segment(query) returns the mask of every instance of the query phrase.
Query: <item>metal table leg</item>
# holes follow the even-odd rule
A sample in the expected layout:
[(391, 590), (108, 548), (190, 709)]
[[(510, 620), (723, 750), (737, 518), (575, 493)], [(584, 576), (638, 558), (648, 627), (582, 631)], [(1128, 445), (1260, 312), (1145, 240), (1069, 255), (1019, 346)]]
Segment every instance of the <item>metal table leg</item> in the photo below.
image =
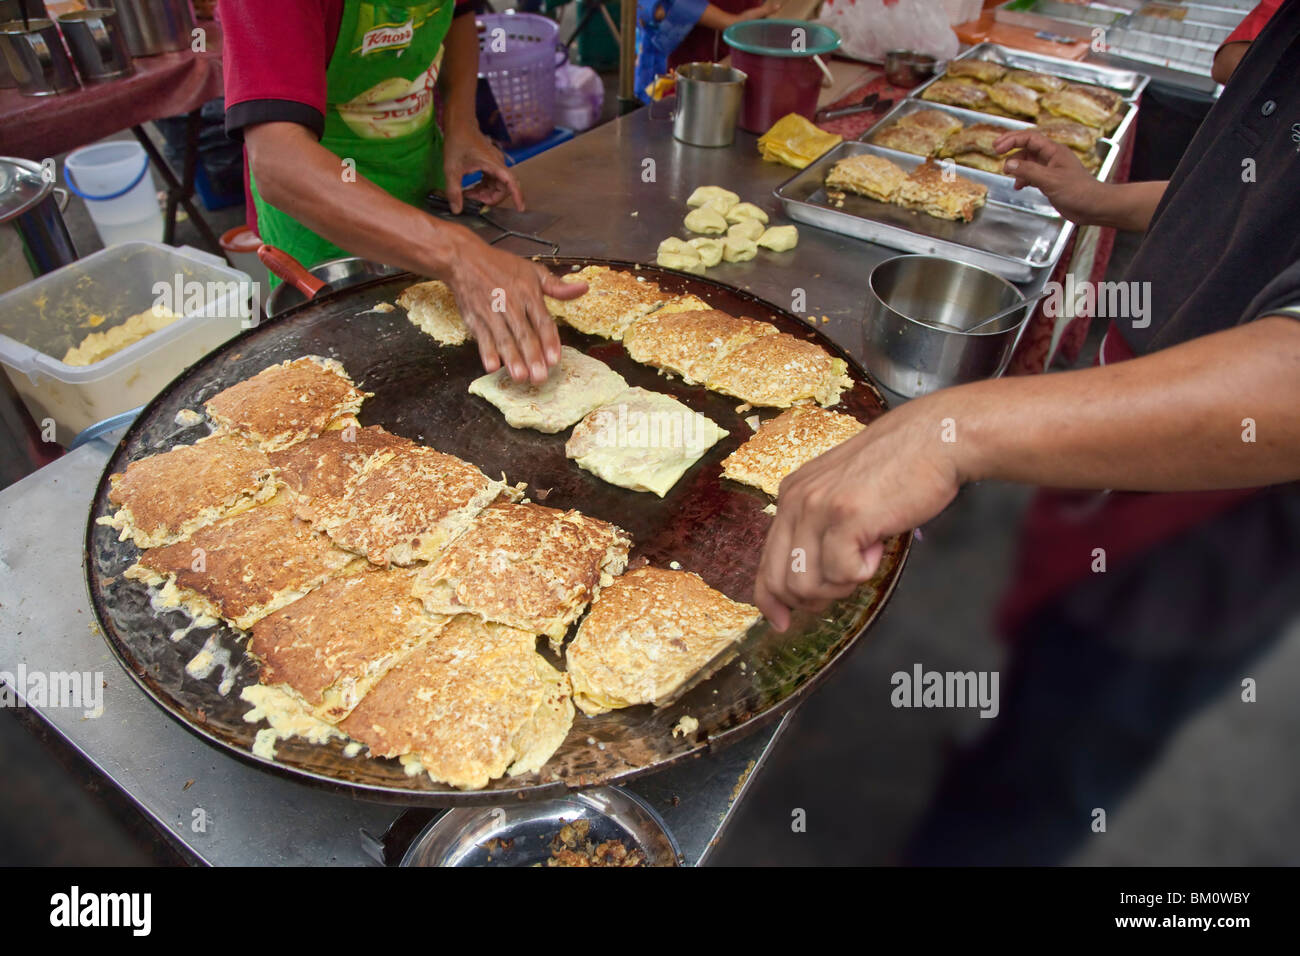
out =
[(179, 182), (170, 166), (159, 152), (141, 125), (132, 126), (132, 132), (145, 150), (154, 166), (165, 182), (167, 189), (163, 242), (167, 244), (174, 244), (177, 205), (184, 208), (202, 237), (209, 244), (209, 250), (225, 257), (218, 238), (193, 201), (194, 188), (193, 184), (198, 155), (198, 139), (201, 126), (201, 114), (199, 108), (187, 113), (186, 138), (183, 162), (182, 178)]

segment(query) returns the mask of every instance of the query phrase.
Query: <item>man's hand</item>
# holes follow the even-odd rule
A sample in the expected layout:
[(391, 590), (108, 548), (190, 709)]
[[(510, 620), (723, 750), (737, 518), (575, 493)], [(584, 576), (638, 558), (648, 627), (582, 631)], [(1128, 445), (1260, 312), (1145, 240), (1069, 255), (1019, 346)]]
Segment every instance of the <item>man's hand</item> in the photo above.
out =
[(1015, 189), (1021, 189), (1030, 186), (1038, 188), (1062, 215), (1075, 222), (1091, 222), (1102, 202), (1105, 186), (1087, 170), (1071, 149), (1032, 131), (1020, 131), (1003, 135), (992, 145), (996, 151), (1002, 153), (1017, 149), (1024, 151), (1005, 162), (1005, 172), (1015, 177)]
[(783, 6), (785, 0), (768, 0), (758, 7), (745, 11), (736, 16), (736, 22), (745, 22), (774, 16), (779, 13)]
[(522, 191), (514, 175), (508, 170), (504, 155), (473, 125), (462, 123), (448, 128), (445, 134), (443, 163), (446, 181), (445, 192), (453, 213), (459, 214), (463, 207), (461, 182), (464, 176), (474, 172), (482, 172), (482, 180), (468, 190), (469, 196), (491, 207), (510, 197), (519, 210), (525, 209)]
[(461, 313), (476, 340), (485, 371), (492, 372), (505, 365), (512, 379), (540, 384), (546, 381), (549, 368), (560, 360), (560, 344), (555, 324), (544, 302), (543, 294), (566, 301), (587, 292), (587, 284), (563, 282), (540, 264), (490, 247), (469, 234), (462, 242), (462, 252), (452, 258), (448, 282), (454, 293)]
[(921, 398), (886, 414), (852, 439), (803, 466), (781, 482), (776, 518), (766, 540), (754, 589), (757, 606), (779, 631), (788, 628), (791, 609), (816, 611), (849, 594), (875, 574), (881, 560), (884, 538), (913, 529), (942, 511), (955, 496), (963, 479), (955, 452), (958, 442), (946, 442), (941, 400)]

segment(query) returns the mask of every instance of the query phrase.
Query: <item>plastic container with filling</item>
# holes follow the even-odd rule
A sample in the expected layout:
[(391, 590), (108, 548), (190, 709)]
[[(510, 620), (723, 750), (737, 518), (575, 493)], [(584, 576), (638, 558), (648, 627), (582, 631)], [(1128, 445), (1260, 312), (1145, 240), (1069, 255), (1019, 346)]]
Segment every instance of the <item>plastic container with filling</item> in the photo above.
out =
[[(58, 442), (65, 444), (87, 427), (148, 402), (184, 369), (240, 331), (247, 321), (251, 281), (246, 273), (230, 268), (222, 259), (188, 247), (173, 247), (151, 242), (128, 242), (95, 253), (0, 296), (0, 362), (38, 425), (48, 418), (55, 422)], [(70, 347), (80, 344), (89, 332), (105, 332), (162, 301), (183, 317), (89, 366), (69, 366), (60, 361)]]
[(769, 19), (748, 21), (731, 25), (723, 33), (724, 42), (731, 48), (731, 66), (747, 75), (739, 124), (741, 129), (760, 134), (766, 132), (779, 118), (794, 112), (811, 120), (815, 114), (825, 68), (818, 58), (838, 48), (842, 41), (837, 32), (826, 26), (805, 21)]

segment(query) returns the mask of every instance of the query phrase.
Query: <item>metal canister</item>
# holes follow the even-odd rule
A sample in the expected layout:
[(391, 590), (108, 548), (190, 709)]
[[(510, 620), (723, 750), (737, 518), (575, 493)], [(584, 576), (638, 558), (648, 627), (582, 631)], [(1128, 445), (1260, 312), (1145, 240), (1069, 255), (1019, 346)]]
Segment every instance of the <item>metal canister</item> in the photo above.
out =
[(90, 9), (59, 15), (58, 22), (82, 81), (87, 84), (120, 77), (131, 73), (133, 68), (116, 11), (111, 9)]
[(87, 5), (101, 8), (111, 6), (117, 13), (128, 51), (134, 58), (189, 49), (194, 23), (189, 0), (110, 0), (93, 0)]
[(709, 147), (725, 147), (733, 143), (747, 76), (739, 70), (713, 63), (698, 62), (680, 65), (676, 71), (676, 92), (677, 102), (673, 131), (674, 138), (690, 145)]
[(0, 293), (15, 288), (36, 277), (76, 261), (77, 254), (62, 215), (62, 209), (68, 194), (55, 186), (51, 167), (45, 167), (30, 160), (0, 156)]
[(49, 19), (32, 19), (25, 23), (21, 20), (13, 20), (0, 24), (0, 53), (5, 57), (20, 94), (30, 96), (45, 96), (77, 89), (79, 84), (57, 28)]

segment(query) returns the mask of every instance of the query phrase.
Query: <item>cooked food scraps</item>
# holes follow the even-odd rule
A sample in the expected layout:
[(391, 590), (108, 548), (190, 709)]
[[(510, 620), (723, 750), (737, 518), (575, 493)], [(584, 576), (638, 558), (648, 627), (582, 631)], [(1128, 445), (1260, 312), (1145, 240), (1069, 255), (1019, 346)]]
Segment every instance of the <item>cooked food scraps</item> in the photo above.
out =
[(251, 378), (223, 390), (205, 403), (208, 416), (218, 427), (218, 434), (230, 434), (258, 444), (265, 452), (281, 449), (352, 422), (367, 394), (357, 388), (338, 361), (317, 356), (308, 356), (270, 366)]
[(357, 563), (356, 556), (335, 546), (330, 539), (293, 515), (286, 502), (274, 501), (203, 527), (185, 540), (145, 551), (124, 575), (161, 589), (155, 602), (162, 607), (182, 607), (194, 617), (207, 616), (222, 619), (244, 631), (270, 613), (289, 604)]
[(749, 484), (776, 498), (782, 479), (807, 463), (852, 437), (866, 426), (850, 416), (815, 407), (802, 406), (789, 409), (760, 426), (757, 433), (723, 461), (722, 477)]
[(895, 202), (907, 208), (916, 209), (936, 218), (969, 222), (973, 219), (976, 210), (985, 204), (988, 187), (949, 173), (930, 158), (913, 170), (899, 189)]
[(662, 498), (711, 446), (728, 433), (710, 420), (669, 395), (634, 387), (592, 412), (576, 425), (566, 445), (566, 455), (580, 467), (609, 483), (636, 491), (651, 492)]
[(183, 317), (162, 306), (156, 305), (139, 313), (130, 316), (119, 324), (106, 330), (87, 334), (78, 345), (68, 348), (62, 359), (63, 364), (74, 366), (88, 366), (104, 360), (125, 348), (168, 326)]
[(627, 388), (626, 381), (604, 363), (568, 346), (562, 346), (560, 362), (552, 369), (546, 381), (540, 385), (512, 380), (507, 369), (503, 368), (476, 379), (469, 385), (469, 392), (484, 399), (501, 411), (507, 423), (514, 428), (528, 428), (547, 433), (559, 432), (573, 425), (595, 408), (607, 402)]
[(345, 718), (378, 680), (412, 649), (436, 637), (450, 618), (428, 612), (413, 590), (415, 572), (409, 569), (370, 569), (329, 580), (314, 591), (254, 623), (248, 649), (261, 664), (260, 683), (285, 689), (315, 717), (335, 725)]
[(574, 299), (564, 301), (546, 297), (546, 303), (552, 315), (580, 332), (616, 340), (622, 339), (623, 332), (632, 321), (662, 305), (668, 297), (654, 282), (630, 272), (618, 271), (605, 266), (592, 265), (562, 277), (563, 281), (588, 283), (589, 291)]
[[(545, 862), (545, 867), (643, 867), (647, 865), (644, 851), (638, 848), (630, 848), (619, 839), (610, 839), (597, 844), (588, 839), (591, 824), (589, 820), (577, 820), (571, 824), (565, 823), (550, 842), (550, 856)], [(534, 866), (543, 866), (540, 862)]]
[(557, 648), (568, 629), (598, 592), (626, 567), (631, 540), (620, 528), (572, 510), (563, 511), (530, 503), (498, 502), (486, 508), (438, 559), (418, 572), (415, 590), (429, 612), (444, 614), (470, 613), (486, 620), (546, 635)]
[(318, 507), (315, 525), (341, 547), (364, 556), (377, 565), (407, 565), (437, 557), (454, 537), (461, 533), (481, 510), (500, 495), (516, 493), (501, 481), (488, 478), (475, 465), (428, 447), (416, 445), (393, 452), (382, 452), (369, 457), (339, 502)]
[(269, 459), (274, 466), (297, 517), (312, 522), (319, 521), (325, 509), (336, 508), (371, 456), (380, 452), (395, 452), (419, 447), (414, 442), (388, 432), (380, 426), (350, 426), (269, 454)]
[(565, 654), (575, 704), (589, 715), (641, 704), (661, 702), (672, 695), (731, 646), (739, 642), (761, 616), (756, 608), (730, 599), (709, 586), (695, 573), (644, 567), (621, 575), (597, 597)]
[(506, 773), (512, 776), (539, 770), (566, 738), (574, 717), (568, 676), (552, 667), (537, 651), (533, 633), (483, 621), (473, 615), (460, 615), (452, 619), (435, 638), (417, 647), (378, 681), (338, 727), (351, 738), (366, 745), (373, 756), (401, 759), (409, 774), (427, 773), (431, 779), (462, 789), (478, 789)]
[(397, 304), (407, 310), (408, 318), (417, 328), (429, 335), (441, 345), (450, 346), (462, 344), (472, 336), (461, 314), (453, 292), (445, 282), (434, 280), (418, 283), (407, 288), (397, 297)]
[(843, 391), (852, 387), (846, 361), (831, 355), (818, 345), (784, 333), (757, 338), (730, 351), (725, 361), (717, 366), (706, 382), (710, 389), (734, 396), (752, 405), (786, 407), (814, 402), (824, 406), (837, 405)]
[(836, 162), (827, 175), (826, 182), (827, 189), (845, 190), (883, 202), (891, 202), (908, 175), (904, 170), (888, 160), (870, 153), (862, 153)]
[(707, 309), (696, 311), (665, 314), (662, 310), (637, 320), (625, 333), (624, 346), (634, 360), (681, 376), (687, 384), (705, 383), (717, 367), (732, 350), (757, 338), (778, 333), (773, 325), (747, 318), (739, 318), (720, 311)]
[(119, 540), (131, 540), (141, 548), (153, 548), (182, 540), (200, 528), (273, 497), (277, 490), (272, 463), (259, 449), (234, 441), (210, 438), (191, 445), (184, 445), (130, 463), (124, 473), (110, 476), (109, 501), (118, 508), (114, 515), (97, 518), (97, 522), (120, 531)]

